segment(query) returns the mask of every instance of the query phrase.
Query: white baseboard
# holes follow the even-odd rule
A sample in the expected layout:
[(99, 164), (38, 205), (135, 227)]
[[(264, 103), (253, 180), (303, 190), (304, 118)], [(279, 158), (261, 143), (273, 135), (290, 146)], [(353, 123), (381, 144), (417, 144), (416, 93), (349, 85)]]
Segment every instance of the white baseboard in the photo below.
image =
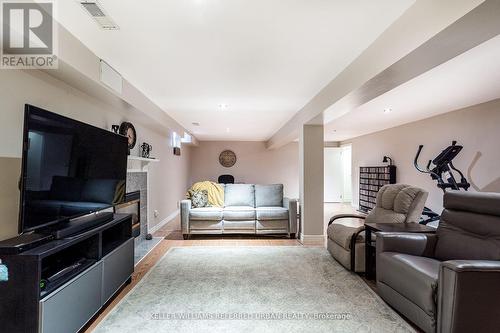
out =
[(305, 235), (301, 233), (299, 236), (299, 240), (303, 245), (314, 246), (325, 246), (326, 237), (323, 235)]
[(178, 214), (179, 216), (180, 210), (178, 209), (171, 214), (161, 221), (156, 225), (148, 230), (148, 233), (152, 234), (157, 231), (170, 222), (177, 217)]

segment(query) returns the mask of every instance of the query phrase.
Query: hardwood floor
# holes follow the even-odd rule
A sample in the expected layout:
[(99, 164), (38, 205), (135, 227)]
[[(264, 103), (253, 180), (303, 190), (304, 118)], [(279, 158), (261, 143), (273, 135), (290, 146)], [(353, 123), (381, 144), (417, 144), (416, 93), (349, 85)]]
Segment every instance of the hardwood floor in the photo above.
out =
[[(177, 218), (176, 220), (154, 233), (154, 237), (165, 237), (147, 256), (138, 263), (133, 274), (131, 283), (127, 285), (112, 299), (108, 303), (80, 332), (88, 333), (92, 332), (95, 328), (105, 317), (134, 287), (146, 274), (165, 254), (171, 247), (208, 246), (304, 246), (296, 239), (290, 239), (278, 236), (255, 236), (235, 235), (193, 236), (188, 240), (183, 240), (180, 230), (169, 230), (172, 228), (180, 229), (180, 224)], [(325, 204), (325, 221), (326, 225), (330, 217), (336, 214), (353, 212), (353, 208), (349, 205), (343, 204)]]

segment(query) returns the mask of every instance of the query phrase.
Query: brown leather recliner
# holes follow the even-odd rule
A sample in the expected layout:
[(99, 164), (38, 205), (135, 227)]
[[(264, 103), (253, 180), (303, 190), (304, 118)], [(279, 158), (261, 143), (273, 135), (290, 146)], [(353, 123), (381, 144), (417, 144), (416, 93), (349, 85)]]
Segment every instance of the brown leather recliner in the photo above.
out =
[(377, 233), (377, 289), (382, 298), (426, 332), (498, 332), (500, 325), (500, 193), (474, 193), (453, 191), (444, 195), (444, 209), (436, 235), (393, 233)]

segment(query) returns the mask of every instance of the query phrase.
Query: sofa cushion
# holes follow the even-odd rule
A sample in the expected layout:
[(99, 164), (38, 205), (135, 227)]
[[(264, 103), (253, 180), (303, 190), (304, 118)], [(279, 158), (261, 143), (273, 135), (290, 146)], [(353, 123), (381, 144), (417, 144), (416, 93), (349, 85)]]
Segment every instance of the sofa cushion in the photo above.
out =
[(223, 226), (224, 230), (251, 230), (255, 231), (256, 220), (248, 220), (230, 221), (224, 220), (223, 222)]
[(257, 220), (256, 223), (256, 229), (259, 230), (269, 230), (279, 232), (286, 232), (288, 229), (288, 220), (260, 220), (262, 221)]
[(242, 220), (240, 221), (249, 220), (255, 220), (255, 208), (254, 208), (250, 206), (228, 206), (230, 207), (225, 207), (223, 210), (223, 219), (226, 220)]
[[(207, 231), (212, 230), (210, 231), (217, 230), (222, 230), (223, 228), (223, 222), (218, 220), (194, 220), (190, 222), (190, 231), (197, 230), (205, 230)], [(220, 233), (222, 232), (217, 232)]]
[(258, 207), (283, 207), (283, 184), (275, 184), (273, 185), (255, 185), (255, 206)]
[(224, 201), (224, 207), (233, 206), (248, 206), (255, 207), (255, 201), (254, 197), (255, 193), (255, 189), (253, 184), (226, 184), (225, 188)]
[(204, 207), (200, 208), (194, 208), (189, 211), (190, 219), (191, 220), (206, 220), (204, 221), (211, 220), (209, 221), (216, 220), (222, 220), (223, 215), (222, 208), (216, 207)]
[(436, 308), (435, 299), (437, 288), (440, 261), (430, 258), (403, 254), (392, 252), (383, 252), (377, 256), (377, 282), (387, 285), (395, 291), (409, 300), (419, 307), (430, 316), (434, 317), (436, 313)]
[(256, 207), (256, 212), (257, 220), (288, 220), (289, 216), (289, 212), (288, 209), (281, 207), (258, 207), (257, 209)]

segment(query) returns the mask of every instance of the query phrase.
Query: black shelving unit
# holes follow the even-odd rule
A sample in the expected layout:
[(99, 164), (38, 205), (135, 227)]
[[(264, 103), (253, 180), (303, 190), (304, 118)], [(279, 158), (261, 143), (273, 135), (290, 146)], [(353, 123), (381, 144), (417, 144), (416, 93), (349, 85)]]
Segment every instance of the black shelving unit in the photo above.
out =
[(132, 216), (127, 214), (115, 214), (112, 220), (94, 228), (63, 239), (51, 240), (37, 247), (18, 254), (0, 254), (0, 259), (9, 269), (9, 281), (0, 282), (0, 318), (4, 319), (0, 327), (1, 332), (65, 333), (78, 332), (108, 301), (124, 284), (130, 281), (134, 268), (134, 238), (132, 234)]
[(396, 166), (392, 165), (387, 166), (360, 167), (359, 201), (359, 210), (363, 212), (368, 212), (375, 207), (377, 194), (381, 187), (388, 184), (396, 184)]

